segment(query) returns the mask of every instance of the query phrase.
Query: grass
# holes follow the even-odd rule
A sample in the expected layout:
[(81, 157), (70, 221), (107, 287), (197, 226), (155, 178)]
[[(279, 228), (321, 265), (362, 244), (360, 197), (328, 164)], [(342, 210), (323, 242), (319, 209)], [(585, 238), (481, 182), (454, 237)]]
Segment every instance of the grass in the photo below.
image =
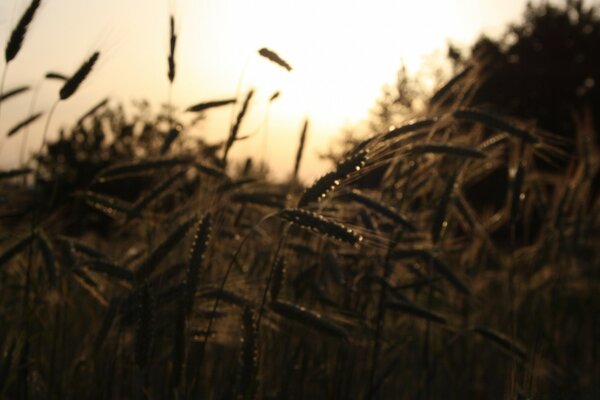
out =
[[(26, 168), (0, 172), (2, 200), (0, 207), (0, 397), (12, 399), (207, 398), (447, 399), (596, 398), (599, 394), (600, 279), (598, 174), (600, 153), (593, 142), (591, 121), (581, 122), (575, 138), (581, 145), (565, 170), (540, 168), (540, 160), (566, 162), (559, 140), (548, 132), (537, 132), (518, 119), (476, 109), (463, 95), (479, 78), (474, 67), (443, 87), (444, 106), (433, 103), (419, 119), (361, 142), (321, 178), (305, 188), (297, 180), (308, 122), (303, 125), (292, 177), (284, 184), (271, 182), (249, 164), (238, 172), (227, 153), (239, 139), (240, 127), (252, 97), (204, 102), (189, 107), (188, 111), (209, 113), (211, 108), (243, 104), (227, 138), (217, 146), (168, 133), (180, 122), (170, 106), (164, 130), (165, 115), (144, 121), (141, 131), (131, 128), (143, 120), (127, 118), (104, 100), (78, 120), (66, 135), (46, 144)], [(92, 69), (97, 52), (61, 88), (60, 99), (70, 98)], [(176, 27), (170, 19), (169, 81), (174, 81)], [(271, 50), (261, 49), (262, 56), (288, 70), (290, 66)], [(114, 134), (110, 141), (104, 133), (108, 125)]]

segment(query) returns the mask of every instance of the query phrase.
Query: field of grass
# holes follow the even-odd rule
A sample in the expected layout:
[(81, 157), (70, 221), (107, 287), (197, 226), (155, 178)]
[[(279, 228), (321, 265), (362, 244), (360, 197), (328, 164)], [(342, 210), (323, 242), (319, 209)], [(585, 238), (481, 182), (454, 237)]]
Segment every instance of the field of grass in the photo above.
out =
[[(473, 65), (447, 83), (429, 101), (421, 117), (355, 144), (326, 175), (305, 186), (292, 176), (288, 182), (275, 184), (250, 162), (240, 167), (227, 157), (232, 146), (241, 146), (239, 134), (253, 94), (192, 105), (193, 112), (208, 112), (215, 107), (238, 107), (228, 137), (220, 145), (206, 145), (202, 140), (187, 138), (175, 114), (126, 117), (122, 110), (102, 101), (55, 141), (45, 141), (36, 157), (21, 167), (0, 172), (0, 399), (600, 399), (600, 152), (595, 144), (594, 122), (583, 111), (571, 147), (565, 139), (509, 115), (468, 105), (485, 65)], [(55, 106), (76, 93), (101, 55), (96, 52), (70, 77), (52, 77), (64, 81)], [(5, 69), (17, 55), (39, 3), (34, 0), (14, 31), (7, 48)], [(167, 77), (172, 82), (176, 75), (175, 36), (173, 27)], [(261, 55), (285, 68), (289, 67), (274, 51), (261, 49)], [(294, 171), (301, 169), (306, 125), (299, 142)], [(32, 116), (10, 134), (23, 136)]]

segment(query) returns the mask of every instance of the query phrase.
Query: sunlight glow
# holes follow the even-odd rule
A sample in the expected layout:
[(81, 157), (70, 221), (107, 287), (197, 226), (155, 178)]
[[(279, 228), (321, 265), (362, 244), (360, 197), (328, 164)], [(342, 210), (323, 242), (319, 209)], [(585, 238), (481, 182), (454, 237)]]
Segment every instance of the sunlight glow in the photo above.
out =
[[(87, 56), (97, 49), (102, 52), (101, 63), (76, 100), (58, 108), (55, 128), (69, 123), (101, 97), (109, 95), (116, 100), (147, 99), (157, 104), (167, 100), (166, 60), (168, 37), (168, 15), (174, 13), (179, 38), (176, 56), (177, 72), (173, 94), (173, 102), (181, 109), (198, 102), (245, 94), (251, 88), (257, 89), (248, 120), (244, 123), (242, 135), (254, 134), (252, 138), (234, 145), (233, 156), (262, 157), (264, 136), (268, 130), (267, 158), (272, 164), (277, 178), (285, 178), (291, 169), (297, 139), (304, 117), (311, 118), (306, 162), (301, 169), (301, 177), (312, 178), (324, 169), (316, 157), (317, 150), (324, 151), (343, 127), (364, 121), (385, 83), (392, 83), (400, 66), (404, 64), (415, 72), (426, 56), (437, 50), (442, 54), (449, 39), (460, 45), (467, 45), (484, 29), (492, 34), (498, 34), (508, 21), (516, 19), (526, 4), (523, 0), (471, 0), (404, 2), (389, 0), (356, 1), (224, 0), (183, 0), (164, 2), (156, 0), (102, 1), (55, 0), (46, 3), (27, 40), (24, 52), (9, 75), (9, 83), (34, 83), (49, 70), (70, 72)], [(232, 110), (210, 111), (196, 133), (214, 142), (226, 138)], [(1, 15), (11, 16), (0, 21), (0, 43), (4, 43), (14, 20), (29, 1), (23, 0), (6, 0), (0, 7)], [(257, 50), (264, 46), (274, 50), (293, 66), (293, 71), (288, 72), (258, 55)], [(56, 88), (44, 83), (40, 104), (47, 108), (52, 101)], [(278, 89), (282, 94), (268, 110), (268, 98)], [(14, 120), (2, 118), (1, 126), (3, 130), (22, 115), (15, 115)], [(1, 161), (11, 163), (13, 154), (5, 151)]]

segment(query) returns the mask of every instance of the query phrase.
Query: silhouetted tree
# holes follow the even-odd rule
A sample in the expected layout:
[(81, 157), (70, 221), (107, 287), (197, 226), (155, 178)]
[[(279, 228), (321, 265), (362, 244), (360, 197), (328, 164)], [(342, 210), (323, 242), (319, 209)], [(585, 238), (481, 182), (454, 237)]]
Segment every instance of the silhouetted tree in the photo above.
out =
[[(518, 118), (535, 120), (539, 127), (566, 137), (572, 136), (575, 128), (573, 114), (576, 110), (590, 108), (594, 121), (600, 121), (600, 52), (600, 19), (595, 6), (586, 7), (580, 0), (571, 0), (561, 5), (545, 3), (537, 5), (527, 4), (522, 22), (511, 25), (501, 37), (496, 40), (483, 36), (465, 51), (450, 45), (446, 56), (456, 72), (475, 66), (474, 78), (464, 84), (474, 85), (470, 94), (459, 101), (462, 105), (486, 107)], [(429, 98), (430, 94), (415, 82), (416, 78), (409, 78), (402, 67), (395, 86), (387, 87), (374, 110), (371, 126), (378, 132), (396, 119), (410, 114), (416, 100)], [(457, 104), (456, 99), (451, 96), (445, 99), (447, 104)]]
[(473, 105), (492, 104), (498, 110), (517, 117), (535, 119), (540, 127), (564, 136), (572, 136), (574, 128), (573, 111), (589, 106), (596, 121), (600, 121), (600, 91), (598, 87), (600, 80), (600, 20), (594, 7), (585, 8), (579, 0), (569, 2), (563, 7), (546, 4), (535, 6), (528, 4), (523, 22), (510, 27), (507, 33), (497, 42), (484, 38), (475, 43), (471, 51), (471, 58), (484, 59), (486, 67), (482, 72), (480, 86), (470, 101)]

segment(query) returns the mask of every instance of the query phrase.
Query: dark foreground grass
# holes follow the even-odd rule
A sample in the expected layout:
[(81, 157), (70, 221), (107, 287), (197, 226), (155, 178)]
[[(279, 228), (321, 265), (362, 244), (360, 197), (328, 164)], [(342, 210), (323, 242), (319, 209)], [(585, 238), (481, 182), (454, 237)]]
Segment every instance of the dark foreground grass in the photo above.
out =
[[(243, 105), (227, 139), (215, 146), (185, 137), (186, 127), (172, 111), (153, 120), (131, 120), (103, 101), (56, 141), (47, 143), (27, 167), (1, 172), (0, 305), (0, 397), (11, 399), (239, 398), (310, 399), (466, 399), (591, 399), (600, 397), (600, 278), (598, 174), (600, 153), (595, 145), (590, 121), (575, 132), (577, 153), (566, 157), (558, 138), (517, 119), (474, 107), (464, 95), (477, 85), (481, 68), (471, 68), (444, 90), (444, 107), (432, 101), (419, 120), (361, 142), (325, 176), (304, 188), (296, 179), (303, 158), (299, 149), (290, 182), (274, 184), (248, 162), (238, 173), (226, 154), (239, 140), (238, 133), (253, 92), (236, 100)], [(198, 112), (235, 103), (236, 99), (203, 102), (189, 109)], [(265, 57), (286, 69), (290, 66), (270, 50)], [(168, 60), (170, 82), (174, 79), (174, 42)], [(569, 168), (547, 168), (554, 162)], [(306, 123), (299, 148), (304, 146)]]

